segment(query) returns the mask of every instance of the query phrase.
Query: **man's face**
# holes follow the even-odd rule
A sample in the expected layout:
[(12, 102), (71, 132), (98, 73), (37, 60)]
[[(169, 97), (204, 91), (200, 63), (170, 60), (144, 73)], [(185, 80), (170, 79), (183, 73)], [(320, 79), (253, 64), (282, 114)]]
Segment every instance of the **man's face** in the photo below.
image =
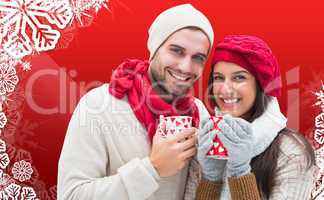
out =
[(168, 95), (173, 99), (178, 96), (181, 96), (187, 93), (197, 79), (201, 76), (207, 59), (208, 51), (210, 47), (210, 43), (208, 38), (201, 30), (181, 29), (170, 36), (158, 50), (152, 60), (150, 66), (151, 77), (153, 86), (160, 95)]

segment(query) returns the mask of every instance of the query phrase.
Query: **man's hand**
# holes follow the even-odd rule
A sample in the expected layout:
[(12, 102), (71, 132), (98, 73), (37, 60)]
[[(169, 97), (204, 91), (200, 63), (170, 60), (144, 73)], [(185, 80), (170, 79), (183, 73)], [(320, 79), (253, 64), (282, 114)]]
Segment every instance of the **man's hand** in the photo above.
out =
[(164, 137), (158, 132), (162, 130), (158, 130), (153, 139), (152, 150), (150, 157), (152, 164), (157, 171), (160, 177), (168, 177), (174, 175), (185, 167), (191, 159), (197, 152), (196, 145), (197, 138), (196, 134), (197, 130), (196, 128), (190, 128), (192, 129), (187, 129), (178, 134), (172, 135), (168, 135)]

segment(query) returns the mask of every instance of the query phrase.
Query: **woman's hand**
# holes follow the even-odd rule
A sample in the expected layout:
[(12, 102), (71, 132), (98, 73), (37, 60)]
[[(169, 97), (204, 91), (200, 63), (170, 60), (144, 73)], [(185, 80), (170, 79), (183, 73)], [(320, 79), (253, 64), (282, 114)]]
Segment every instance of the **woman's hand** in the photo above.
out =
[[(221, 131), (213, 129), (214, 125), (214, 121), (210, 119), (204, 123), (203, 127), (198, 133), (198, 160), (202, 168), (203, 177), (208, 180), (215, 181), (219, 181), (223, 179), (225, 168), (227, 169), (227, 176), (241, 176), (250, 173), (251, 169), (250, 164), (253, 154), (252, 155), (253, 145), (253, 137), (251, 125), (250, 123), (241, 118), (235, 118), (228, 115), (224, 115), (222, 120), (218, 123), (218, 127)], [(206, 157), (207, 152), (210, 150), (213, 144), (213, 138), (217, 135), (227, 150), (228, 154), (228, 160), (214, 159)]]
[(226, 160), (218, 160), (206, 157), (207, 152), (210, 150), (213, 145), (213, 140), (216, 135), (219, 131), (214, 129), (213, 131), (214, 123), (214, 121), (210, 119), (203, 122), (203, 128), (198, 131), (198, 152), (197, 157), (198, 161), (202, 168), (202, 172), (203, 178), (204, 178), (210, 181), (222, 181), (224, 174), (226, 164)]
[(227, 169), (227, 176), (241, 176), (250, 173), (251, 169), (250, 164), (253, 154), (252, 155), (253, 145), (253, 137), (251, 125), (250, 123), (241, 118), (235, 118), (228, 115), (225, 115), (223, 119), (219, 124), (219, 128), (222, 130), (217, 134), (219, 138), (227, 150), (228, 154)]

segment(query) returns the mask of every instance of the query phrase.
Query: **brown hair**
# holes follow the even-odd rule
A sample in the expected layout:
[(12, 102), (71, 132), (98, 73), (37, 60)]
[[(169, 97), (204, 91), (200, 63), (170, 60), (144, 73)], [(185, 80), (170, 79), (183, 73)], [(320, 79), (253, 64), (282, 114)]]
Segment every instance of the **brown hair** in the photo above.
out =
[[(292, 139), (305, 150), (304, 152), (306, 156), (307, 160), (307, 166), (308, 168), (315, 164), (315, 157), (314, 152), (312, 147), (303, 136), (303, 135), (293, 130), (285, 128), (280, 131), (278, 135), (264, 152), (258, 155), (252, 159), (251, 164), (252, 171), (256, 177), (258, 187), (260, 192), (262, 192), (268, 199), (270, 195), (274, 186), (275, 172), (279, 155), (282, 138), (285, 135)], [(253, 122), (257, 118), (261, 116), (265, 111), (267, 107), (270, 100), (270, 97), (265, 94), (260, 85), (256, 79), (257, 83), (257, 92), (255, 101), (253, 106), (249, 112), (251, 113), (248, 119), (249, 122)], [(208, 92), (210, 104), (217, 106), (216, 102), (213, 95), (213, 67), (210, 75), (208, 83)]]

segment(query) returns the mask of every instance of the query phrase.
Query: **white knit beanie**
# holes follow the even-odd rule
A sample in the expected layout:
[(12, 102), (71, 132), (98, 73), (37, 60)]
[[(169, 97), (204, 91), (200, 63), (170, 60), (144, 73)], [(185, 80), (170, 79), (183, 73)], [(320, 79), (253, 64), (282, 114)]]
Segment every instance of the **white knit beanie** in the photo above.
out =
[(149, 29), (148, 47), (150, 54), (150, 61), (154, 55), (157, 50), (163, 43), (168, 37), (178, 30), (187, 27), (196, 27), (201, 29), (208, 36), (210, 43), (210, 48), (213, 46), (214, 35), (212, 27), (209, 21), (205, 15), (196, 9), (190, 4), (182, 4), (184, 5), (179, 5), (166, 10), (159, 15), (154, 21)]

